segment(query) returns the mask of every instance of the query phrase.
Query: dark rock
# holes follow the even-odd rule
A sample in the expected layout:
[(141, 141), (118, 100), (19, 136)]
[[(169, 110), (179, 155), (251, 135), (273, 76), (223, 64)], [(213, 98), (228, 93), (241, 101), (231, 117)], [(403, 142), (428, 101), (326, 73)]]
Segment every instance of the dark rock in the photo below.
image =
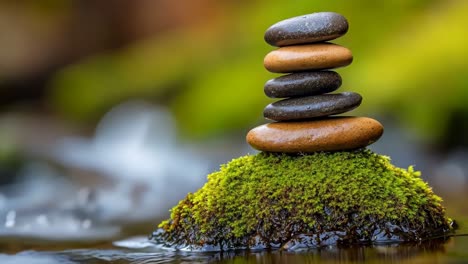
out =
[(342, 15), (332, 12), (320, 12), (301, 16), (295, 17), (278, 22), (267, 29), (264, 38), (267, 43), (274, 46), (284, 46), (325, 41), (335, 39), (345, 34), (348, 30), (348, 22)]
[(281, 121), (308, 119), (327, 116), (347, 112), (355, 108), (360, 105), (362, 98), (359, 94), (351, 92), (343, 92), (345, 93), (331, 94), (327, 94), (305, 97), (291, 98), (278, 101), (268, 105), (264, 110), (264, 117), (272, 120)]
[(264, 87), (264, 91), (267, 96), (273, 98), (281, 98), (305, 96), (315, 95), (333, 92), (341, 86), (342, 80), (338, 73), (331, 71), (319, 71), (315, 72), (301, 72), (285, 75), (268, 81)]

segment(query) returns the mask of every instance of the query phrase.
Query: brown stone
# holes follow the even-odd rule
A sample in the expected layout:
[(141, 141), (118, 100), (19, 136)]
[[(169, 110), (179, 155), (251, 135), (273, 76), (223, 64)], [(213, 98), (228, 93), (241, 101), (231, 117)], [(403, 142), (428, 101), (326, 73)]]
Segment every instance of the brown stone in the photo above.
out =
[(300, 71), (329, 69), (346, 66), (350, 64), (353, 59), (351, 51), (344, 47), (330, 43), (319, 43), (317, 44), (290, 46), (282, 47), (267, 54), (264, 60), (264, 66), (268, 71), (278, 73), (284, 73)]
[(373, 119), (365, 117), (330, 117), (330, 118), (311, 121), (295, 122), (278, 122), (261, 125), (249, 131), (247, 135), (247, 142), (254, 148), (258, 150), (270, 152), (282, 152), (291, 153), (325, 151), (335, 151), (355, 149), (364, 147), (377, 141), (383, 133), (383, 126), (377, 121)]

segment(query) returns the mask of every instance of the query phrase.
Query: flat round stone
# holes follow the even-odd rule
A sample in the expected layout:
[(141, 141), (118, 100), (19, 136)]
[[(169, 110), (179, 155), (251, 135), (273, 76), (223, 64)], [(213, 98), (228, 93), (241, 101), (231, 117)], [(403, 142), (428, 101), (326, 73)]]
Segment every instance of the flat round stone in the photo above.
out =
[(274, 46), (284, 46), (325, 41), (335, 39), (345, 34), (348, 30), (348, 22), (342, 15), (332, 12), (319, 12), (306, 15), (295, 17), (278, 22), (267, 29), (264, 38), (267, 43)]
[(331, 71), (317, 71), (315, 72), (299, 72), (286, 75), (267, 81), (264, 87), (264, 91), (267, 96), (273, 98), (282, 98), (314, 95), (328, 93), (334, 91), (340, 87), (342, 83), (341, 77), (338, 73)]
[(330, 94), (326, 94), (313, 96), (293, 98), (286, 99), (275, 102), (266, 106), (263, 113), (265, 118), (277, 121), (284, 121), (306, 119), (321, 117), (347, 112), (355, 108), (361, 104), (362, 98), (358, 93), (350, 92), (343, 92), (345, 93)]
[(272, 152), (301, 153), (299, 152), (334, 151), (347, 150), (361, 148), (371, 144), (377, 141), (383, 133), (383, 126), (377, 121), (373, 119), (365, 117), (329, 117), (331, 118), (310, 121), (296, 122), (276, 122), (259, 126), (249, 131), (246, 138), (248, 143), (254, 148), (261, 151)]
[(267, 54), (264, 60), (264, 66), (268, 71), (278, 73), (286, 73), (299, 71), (318, 70), (342, 67), (350, 64), (353, 59), (351, 51), (344, 47), (330, 43), (320, 43), (318, 44), (314, 44), (282, 47)]

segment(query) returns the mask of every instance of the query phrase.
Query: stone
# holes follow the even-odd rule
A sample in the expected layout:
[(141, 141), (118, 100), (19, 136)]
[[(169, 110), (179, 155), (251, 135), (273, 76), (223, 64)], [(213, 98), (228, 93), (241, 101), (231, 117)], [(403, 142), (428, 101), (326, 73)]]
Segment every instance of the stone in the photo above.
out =
[(348, 112), (349, 111), (357, 107), (361, 104), (362, 98), (358, 93), (350, 92), (342, 92), (344, 93), (318, 95), (314, 96), (303, 97), (284, 99), (273, 103), (266, 106), (263, 113), (265, 118), (277, 121), (284, 121), (306, 119), (321, 117)]
[(296, 122), (277, 122), (261, 125), (249, 131), (246, 138), (248, 143), (254, 148), (258, 150), (267, 152), (306, 153), (321, 151), (338, 151), (362, 148), (375, 142), (380, 138), (383, 133), (383, 126), (377, 121), (373, 119), (365, 117), (329, 117), (331, 118), (308, 121)]
[(319, 71), (315, 72), (299, 72), (286, 75), (267, 81), (264, 87), (264, 91), (267, 96), (273, 98), (281, 98), (305, 96), (315, 95), (333, 92), (341, 86), (342, 80), (338, 73), (331, 71)]
[(330, 43), (321, 43), (317, 44), (314, 44), (282, 47), (267, 54), (264, 60), (264, 66), (268, 71), (276, 73), (286, 73), (300, 71), (316, 70), (329, 69), (346, 66), (352, 63), (353, 57), (350, 50), (342, 46)]
[(348, 30), (348, 22), (342, 15), (332, 12), (319, 12), (306, 15), (295, 17), (278, 22), (267, 29), (264, 38), (267, 43), (274, 46), (284, 46), (318, 42), (332, 40), (344, 35)]
[[(441, 203), (442, 199), (434, 194), (429, 186), (411, 166), (407, 169), (399, 168), (391, 164), (389, 158), (364, 149), (347, 151), (324, 152), (296, 155), (263, 152), (234, 159), (207, 177), (207, 183), (196, 192), (190, 193), (171, 210), (170, 218), (159, 224), (159, 228), (150, 236), (151, 242), (175, 250), (187, 250), (203, 252), (243, 250), (251, 248), (258, 252), (262, 249), (302, 254), (308, 249), (317, 250), (329, 248), (336, 252), (336, 247), (371, 244), (411, 242), (420, 245), (423, 239), (432, 248), (445, 242), (455, 231), (455, 223), (445, 215), (445, 210)], [(281, 258), (269, 256), (259, 261), (230, 261), (236, 263), (316, 263), (307, 256), (307, 262), (299, 255), (292, 254), (299, 257), (282, 261), (274, 261)], [(412, 253), (404, 246), (404, 257)], [(337, 259), (342, 255), (336, 254)]]

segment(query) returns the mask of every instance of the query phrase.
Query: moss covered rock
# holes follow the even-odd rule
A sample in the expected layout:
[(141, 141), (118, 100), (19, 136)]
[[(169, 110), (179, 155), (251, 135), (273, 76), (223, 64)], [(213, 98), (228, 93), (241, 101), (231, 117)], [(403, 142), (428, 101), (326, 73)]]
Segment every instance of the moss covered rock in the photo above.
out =
[(151, 235), (154, 241), (177, 247), (184, 247), (226, 250), (236, 248), (281, 248), (314, 247), (333, 244), (366, 243), (396, 241), (418, 241), (451, 231), (451, 220), (445, 216), (444, 209), (441, 205), (441, 200), (410, 166), (407, 170), (393, 166), (388, 158), (365, 150), (357, 151), (325, 152), (294, 156), (285, 154), (261, 153), (238, 158), (221, 167), (221, 170), (208, 175), (208, 182), (194, 194), (190, 194), (172, 209), (170, 219), (161, 223), (158, 230)]

